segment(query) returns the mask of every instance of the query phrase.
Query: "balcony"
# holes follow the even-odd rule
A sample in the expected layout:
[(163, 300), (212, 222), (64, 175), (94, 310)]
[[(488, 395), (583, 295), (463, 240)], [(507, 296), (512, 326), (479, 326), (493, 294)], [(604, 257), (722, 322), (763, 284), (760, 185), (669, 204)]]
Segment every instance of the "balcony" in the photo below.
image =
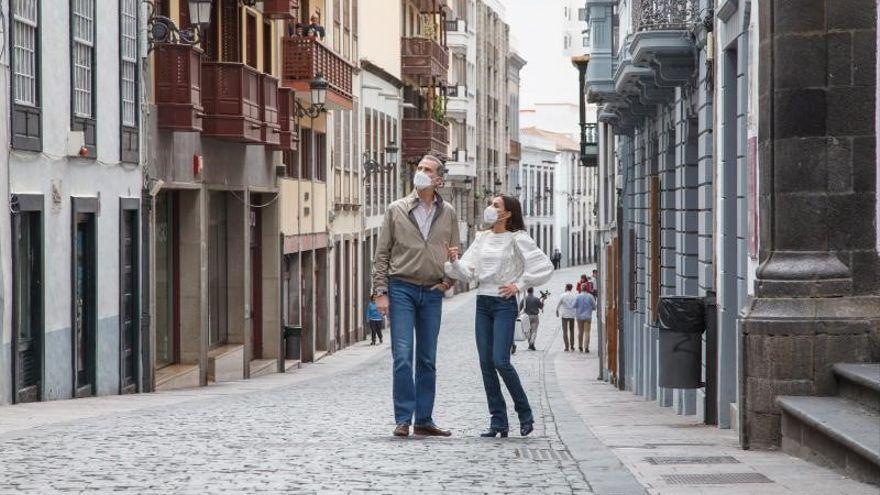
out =
[(450, 86), (446, 88), (446, 113), (447, 117), (458, 122), (465, 122), (467, 119), (469, 103), (466, 86), (462, 85)]
[(205, 110), (203, 135), (247, 143), (262, 143), (262, 112), (260, 99), (261, 74), (254, 69), (241, 63), (223, 62), (207, 62), (202, 64), (202, 79), (204, 87), (202, 99)]
[(460, 19), (450, 20), (445, 21), (445, 28), (447, 36), (447, 46), (450, 51), (456, 53), (463, 55), (467, 55), (469, 47), (475, 46), (475, 40), (468, 30), (467, 21)]
[(430, 118), (404, 117), (401, 125), (403, 146), (402, 156), (405, 163), (417, 161), (425, 154), (432, 154), (443, 160), (447, 157), (449, 140), (448, 127)]
[(509, 140), (508, 160), (517, 161), (521, 160), (522, 155), (521, 154), (521, 143), (515, 140)]
[(472, 157), (469, 157), (466, 149), (457, 149), (452, 152), (449, 160), (445, 163), (447, 180), (462, 180), (468, 178), (476, 178), (476, 167)]
[(350, 63), (317, 40), (309, 37), (294, 36), (283, 38), (283, 85), (293, 89), (306, 98), (310, 96), (309, 85), (318, 73), (322, 74), (329, 86), (326, 97), (328, 109), (349, 110), (353, 109), (352, 100), (352, 89), (353, 67)]
[(401, 38), (401, 48), (402, 72), (404, 77), (422, 87), (445, 84), (449, 61), (448, 49), (436, 41), (428, 38), (414, 37), (414, 38)]
[(629, 49), (634, 66), (655, 68), (657, 84), (661, 86), (677, 86), (688, 82), (692, 76), (696, 61), (696, 46), (690, 29), (700, 24), (699, 6), (695, 0), (634, 0), (632, 11), (632, 39)]
[(202, 78), (201, 67), (203, 55), (200, 49), (180, 44), (158, 44), (155, 50), (156, 64), (156, 86), (157, 124), (160, 129), (179, 131), (198, 132), (202, 131)]
[(284, 151), (296, 151), (298, 142), (297, 122), (295, 104), (295, 93), (291, 88), (278, 88), (278, 110), (279, 132), (279, 142), (277, 146), (273, 146), (274, 149), (278, 149)]
[(265, 144), (271, 146), (276, 146), (280, 144), (279, 102), (279, 94), (278, 79), (266, 73), (260, 75), (260, 83), (261, 141)]
[(299, 0), (263, 0), (263, 13), (267, 18), (274, 19), (294, 20), (297, 16), (300, 5), (299, 4)]

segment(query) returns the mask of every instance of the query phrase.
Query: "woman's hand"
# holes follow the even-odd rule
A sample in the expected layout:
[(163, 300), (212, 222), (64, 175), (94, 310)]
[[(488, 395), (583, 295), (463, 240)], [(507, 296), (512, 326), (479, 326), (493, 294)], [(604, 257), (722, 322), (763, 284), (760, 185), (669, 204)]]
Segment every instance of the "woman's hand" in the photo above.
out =
[(448, 261), (453, 263), (459, 258), (460, 248), (457, 246), (449, 246), (447, 243), (446, 247), (447, 251), (447, 255)]
[(519, 291), (518, 287), (512, 283), (508, 284), (499, 287), (499, 293), (501, 297), (505, 298), (509, 298), (515, 296)]

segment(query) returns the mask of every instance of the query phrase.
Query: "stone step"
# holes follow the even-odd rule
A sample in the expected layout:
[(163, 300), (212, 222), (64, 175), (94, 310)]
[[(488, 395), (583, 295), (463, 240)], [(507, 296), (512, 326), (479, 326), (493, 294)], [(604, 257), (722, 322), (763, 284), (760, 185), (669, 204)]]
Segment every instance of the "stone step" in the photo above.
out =
[(250, 378), (255, 378), (269, 374), (275, 373), (277, 372), (278, 362), (276, 359), (256, 359), (250, 361), (249, 368), (249, 374)]
[(833, 370), (838, 382), (838, 395), (842, 397), (859, 403), (875, 411), (880, 413), (880, 363), (859, 363), (855, 364), (843, 363), (834, 364)]
[(863, 481), (880, 484), (880, 413), (853, 401), (840, 397), (780, 396), (776, 399), (782, 410), (782, 448), (788, 453), (816, 463), (838, 469), (848, 476)]

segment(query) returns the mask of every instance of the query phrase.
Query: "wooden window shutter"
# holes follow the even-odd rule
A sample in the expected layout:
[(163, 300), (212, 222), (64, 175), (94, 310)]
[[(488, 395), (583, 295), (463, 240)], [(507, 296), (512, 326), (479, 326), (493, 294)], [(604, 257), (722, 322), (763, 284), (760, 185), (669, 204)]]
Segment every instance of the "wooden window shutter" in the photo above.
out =
[(256, 68), (258, 63), (257, 50), (257, 23), (256, 16), (247, 11), (246, 16), (246, 64), (251, 67)]
[(657, 319), (658, 313), (661, 284), (661, 272), (660, 268), (661, 250), (660, 230), (661, 225), (660, 210), (660, 178), (657, 174), (650, 177), (650, 239), (651, 243), (650, 250), (650, 322), (652, 323)]
[(221, 23), (222, 25), (221, 48), (223, 61), (234, 62), (241, 62), (241, 34), (240, 11), (238, 0), (220, 0), (223, 2), (222, 19)]
[(629, 301), (629, 309), (634, 312), (637, 308), (636, 293), (637, 295), (636, 287), (637, 277), (636, 252), (637, 251), (635, 229), (629, 229), (629, 285), (628, 289)]
[(269, 22), (263, 22), (263, 73), (272, 74), (272, 41), (273, 37), (272, 24)]

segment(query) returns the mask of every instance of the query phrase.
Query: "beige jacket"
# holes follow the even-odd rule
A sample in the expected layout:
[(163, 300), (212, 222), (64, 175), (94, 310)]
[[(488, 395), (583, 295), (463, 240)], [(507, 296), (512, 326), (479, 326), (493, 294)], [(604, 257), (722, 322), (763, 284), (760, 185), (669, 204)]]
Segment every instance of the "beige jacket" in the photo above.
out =
[(373, 293), (387, 292), (390, 278), (396, 278), (406, 282), (424, 286), (430, 286), (449, 280), (445, 277), (444, 264), (447, 259), (446, 246), (459, 246), (460, 242), (458, 219), (454, 208), (437, 194), (435, 210), (427, 240), (423, 238), (412, 211), (418, 206), (419, 198), (414, 190), (413, 193), (390, 204), (385, 214), (378, 241), (374, 260), (372, 277)]

